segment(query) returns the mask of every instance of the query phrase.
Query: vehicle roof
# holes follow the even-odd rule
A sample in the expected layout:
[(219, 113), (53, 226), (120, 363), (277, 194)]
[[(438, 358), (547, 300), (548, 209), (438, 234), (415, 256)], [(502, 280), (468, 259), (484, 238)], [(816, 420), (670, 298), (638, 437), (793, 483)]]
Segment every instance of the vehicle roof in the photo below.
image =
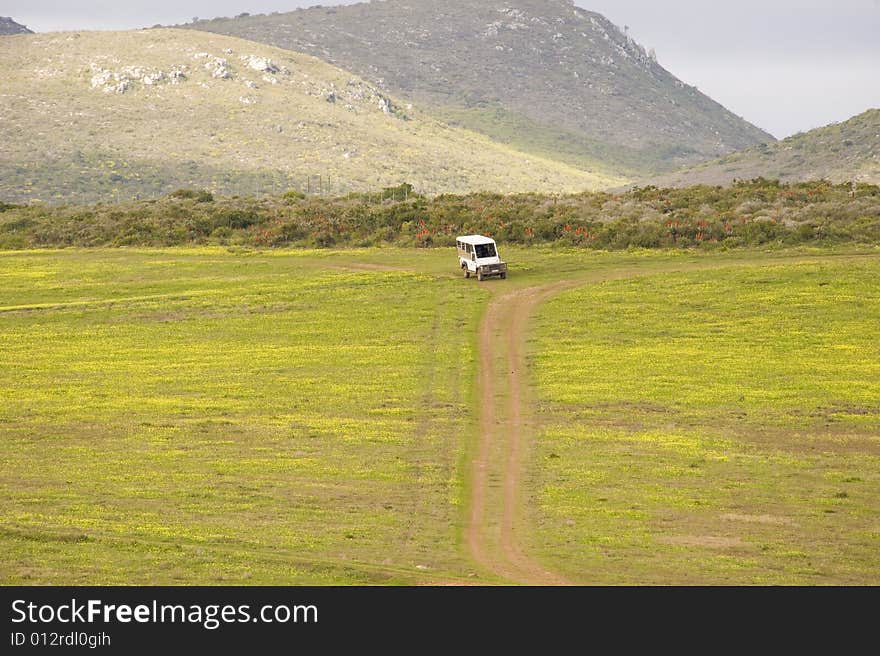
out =
[(461, 236), (457, 237), (457, 241), (465, 243), (474, 245), (485, 244), (493, 244), (496, 242), (494, 240), (488, 237), (480, 235), (470, 235), (466, 236)]

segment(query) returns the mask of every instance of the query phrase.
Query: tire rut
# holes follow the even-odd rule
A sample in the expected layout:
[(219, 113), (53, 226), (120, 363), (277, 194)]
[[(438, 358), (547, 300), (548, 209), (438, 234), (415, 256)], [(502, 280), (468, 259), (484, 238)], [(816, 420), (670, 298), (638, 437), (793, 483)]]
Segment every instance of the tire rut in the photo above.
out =
[(465, 532), (465, 541), (474, 560), (487, 570), (509, 582), (531, 585), (566, 585), (571, 583), (525, 553), (519, 534), (523, 465), (530, 447), (532, 427), (525, 356), (525, 337), (529, 319), (537, 306), (547, 298), (571, 285), (568, 281), (544, 286), (517, 290), (492, 299), (481, 322), (479, 334), (479, 372), (478, 379), (479, 439), (470, 477), (471, 488), (470, 511)]

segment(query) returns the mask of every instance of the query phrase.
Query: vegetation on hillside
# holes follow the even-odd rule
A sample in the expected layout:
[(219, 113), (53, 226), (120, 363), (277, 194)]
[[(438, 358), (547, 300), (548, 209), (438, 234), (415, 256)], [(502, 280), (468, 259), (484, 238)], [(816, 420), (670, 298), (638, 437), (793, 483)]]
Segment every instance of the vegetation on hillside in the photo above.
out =
[(696, 184), (729, 184), (736, 180), (752, 179), (760, 176), (790, 182), (818, 179), (826, 179), (836, 182), (854, 181), (880, 184), (880, 109), (871, 109), (846, 121), (792, 136), (780, 142), (760, 145), (652, 180), (654, 184), (661, 186), (690, 186)]
[(353, 194), (336, 198), (313, 197), (294, 191), (281, 196), (257, 199), (236, 197), (216, 198), (206, 191), (180, 190), (160, 200), (78, 206), (0, 205), (0, 248), (79, 246), (164, 246), (190, 244), (226, 244), (261, 248), (395, 245), (427, 247), (452, 245), (458, 234), (483, 233), (509, 243), (528, 244), (555, 243), (594, 249), (659, 248), (710, 248), (779, 244), (860, 242), (880, 245), (880, 187), (866, 184), (833, 184), (825, 181), (789, 184), (760, 179), (726, 188), (701, 186), (682, 189), (639, 188), (621, 194), (589, 193), (568, 196), (487, 194), (419, 196), (408, 183), (376, 194)]
[(0, 130), (0, 199), (10, 202), (84, 203), (158, 197), (181, 187), (206, 188), (217, 194), (280, 194), (290, 189), (343, 193), (373, 189), (408, 179), (426, 193), (485, 191), (570, 192), (624, 185), (625, 178), (592, 173), (495, 144), (484, 136), (438, 122), (352, 74), (305, 55), (221, 35), (179, 30), (145, 30), (128, 32), (90, 32), (29, 35), (0, 39), (0, 74), (5, 98)]
[(314, 7), (291, 12), (196, 21), (186, 27), (244, 38), (310, 54), (354, 72), (443, 119), (483, 133), (500, 142), (526, 151), (595, 170), (599, 168), (629, 177), (673, 169), (774, 139), (674, 76), (657, 62), (652, 53), (600, 14), (577, 8), (571, 0), (510, 0), (500, 4), (478, 0), (387, 0), (346, 6)]

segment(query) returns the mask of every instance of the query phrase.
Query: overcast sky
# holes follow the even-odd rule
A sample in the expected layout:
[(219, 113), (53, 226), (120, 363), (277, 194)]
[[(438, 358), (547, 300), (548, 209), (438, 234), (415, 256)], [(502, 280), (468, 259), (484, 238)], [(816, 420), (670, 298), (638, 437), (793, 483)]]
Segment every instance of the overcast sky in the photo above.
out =
[[(648, 48), (655, 48), (660, 63), (682, 80), (697, 87), (731, 110), (779, 138), (848, 118), (880, 103), (880, 0), (739, 0), (715, 4), (700, 0), (576, 0), (577, 5), (603, 14), (617, 24), (630, 27), (630, 34)], [(123, 29), (186, 22), (197, 16), (202, 18), (287, 10), (314, 5), (353, 4), (349, 0), (0, 0), (0, 15), (8, 15), (38, 32), (79, 29)]]

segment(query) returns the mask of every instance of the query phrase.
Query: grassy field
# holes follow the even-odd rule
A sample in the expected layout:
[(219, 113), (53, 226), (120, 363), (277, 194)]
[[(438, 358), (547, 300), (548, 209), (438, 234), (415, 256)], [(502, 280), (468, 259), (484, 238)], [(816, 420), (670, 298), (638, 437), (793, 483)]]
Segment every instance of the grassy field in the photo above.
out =
[(880, 583), (880, 289), (877, 285), (880, 263), (876, 258), (768, 266), (738, 266), (609, 282), (563, 293), (545, 305), (538, 320), (533, 355), (541, 426), (532, 469), (533, 523), (541, 529), (529, 533), (533, 547), (546, 563), (576, 580), (590, 583), (837, 584)]
[(467, 564), (457, 550), (457, 467), (468, 418), (474, 328), (485, 293), (435, 276), (368, 269), (355, 254), (345, 258), (305, 253), (255, 254), (206, 251), (8, 252), (0, 256), (0, 457), (3, 463), (0, 579), (5, 583), (385, 583), (467, 575)]
[(581, 286), (547, 302), (530, 339), (541, 430), (530, 453), (521, 521), (531, 524), (527, 549), (571, 580), (606, 583), (880, 582), (877, 523), (880, 518), (880, 360), (876, 249), (835, 256), (831, 251), (595, 253), (572, 249), (504, 248), (512, 276), (482, 284), (459, 277), (450, 249), (370, 249), (343, 251), (262, 251), (205, 248), (24, 251), (0, 254), (0, 582), (74, 584), (393, 584), (501, 581), (471, 561), (461, 537), (470, 492), (467, 477), (476, 439), (477, 326), (488, 302), (502, 294), (566, 280)]

